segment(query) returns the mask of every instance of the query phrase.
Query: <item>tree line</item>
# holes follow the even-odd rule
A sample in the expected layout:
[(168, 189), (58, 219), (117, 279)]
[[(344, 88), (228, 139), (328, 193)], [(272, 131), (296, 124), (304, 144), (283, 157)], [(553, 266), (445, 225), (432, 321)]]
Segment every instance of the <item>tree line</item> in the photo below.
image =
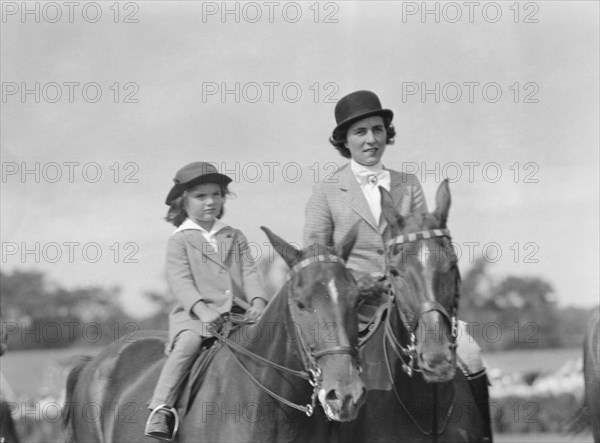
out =
[[(138, 330), (149, 329), (167, 330), (168, 313), (173, 303), (171, 296), (160, 292), (148, 292), (143, 296), (156, 307), (155, 313), (143, 319), (137, 319), (127, 314), (119, 302), (121, 291), (120, 287), (107, 287), (93, 286), (68, 289), (49, 281), (43, 272), (29, 270), (15, 270), (10, 273), (0, 272), (0, 309), (1, 331), (4, 340), (10, 349), (58, 348), (72, 346), (105, 345)], [(494, 351), (516, 349), (530, 349), (581, 346), (584, 330), (594, 309), (569, 307), (563, 308), (557, 306), (554, 289), (551, 284), (541, 278), (533, 276), (507, 276), (496, 282), (490, 276), (489, 263), (482, 259), (475, 262), (462, 276), (461, 295), (459, 303), (459, 318), (467, 322), (467, 329), (485, 351)], [(279, 263), (265, 260), (259, 263), (259, 268), (264, 277), (266, 290), (275, 292), (284, 280), (285, 267)]]

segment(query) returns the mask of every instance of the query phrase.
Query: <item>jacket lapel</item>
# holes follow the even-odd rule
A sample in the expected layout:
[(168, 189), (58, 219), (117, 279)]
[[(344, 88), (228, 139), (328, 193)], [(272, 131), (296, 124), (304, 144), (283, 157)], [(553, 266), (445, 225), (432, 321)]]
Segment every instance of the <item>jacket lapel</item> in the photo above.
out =
[[(201, 231), (197, 230), (190, 229), (183, 231), (185, 235), (187, 241), (194, 247), (202, 253), (205, 257), (219, 265), (224, 267), (223, 263), (221, 260), (222, 255), (221, 251), (215, 251), (213, 246), (207, 241)], [(221, 243), (218, 240), (219, 247), (221, 247)]]
[(387, 169), (390, 173), (390, 193), (391, 193), (395, 203), (398, 204), (401, 196), (402, 191), (401, 190), (403, 182), (402, 181), (402, 176), (395, 171)]
[[(393, 201), (396, 208), (400, 208), (403, 197), (403, 193), (407, 191), (403, 187), (402, 176), (394, 171), (386, 168), (390, 173), (390, 192)], [(380, 222), (380, 232), (384, 232), (388, 225), (388, 223), (382, 215)]]
[(223, 261), (223, 266), (229, 263), (229, 258), (234, 255), (232, 249), (234, 242), (236, 238), (236, 231), (228, 226), (217, 233), (216, 237), (220, 248), (223, 248), (220, 252), (219, 256)]
[(343, 194), (345, 203), (372, 227), (375, 231), (379, 232), (375, 219), (369, 207), (365, 197), (348, 163), (340, 175), (340, 187), (344, 194)]

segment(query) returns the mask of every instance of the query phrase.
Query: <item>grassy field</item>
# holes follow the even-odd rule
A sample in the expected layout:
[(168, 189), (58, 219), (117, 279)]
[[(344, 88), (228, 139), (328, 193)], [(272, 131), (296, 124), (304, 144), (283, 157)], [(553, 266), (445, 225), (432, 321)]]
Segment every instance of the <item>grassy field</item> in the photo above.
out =
[(95, 355), (103, 348), (65, 348), (67, 349), (47, 350), (15, 351), (10, 351), (0, 358), (0, 368), (4, 376), (17, 396), (22, 395), (29, 397), (37, 397), (41, 395), (49, 395), (58, 398), (65, 383), (65, 379), (71, 359), (79, 355)]
[(548, 349), (532, 350), (518, 350), (484, 354), (487, 365), (491, 368), (497, 368), (505, 372), (510, 372), (514, 371), (523, 372), (552, 372), (560, 368), (563, 364), (569, 360), (575, 360), (582, 358), (583, 352), (581, 348), (575, 348)]
[[(103, 348), (66, 348), (68, 349), (22, 351), (10, 351), (0, 359), (0, 368), (14, 391), (18, 394), (23, 393), (30, 396), (38, 396), (43, 391), (57, 396), (64, 385), (64, 380), (71, 358), (80, 355), (95, 355)], [(505, 372), (516, 371), (531, 372), (535, 371), (544, 372), (553, 372), (569, 360), (575, 360), (581, 357), (582, 351), (578, 348), (568, 348), (564, 349), (550, 349), (498, 352), (483, 355), (489, 368), (496, 368)]]

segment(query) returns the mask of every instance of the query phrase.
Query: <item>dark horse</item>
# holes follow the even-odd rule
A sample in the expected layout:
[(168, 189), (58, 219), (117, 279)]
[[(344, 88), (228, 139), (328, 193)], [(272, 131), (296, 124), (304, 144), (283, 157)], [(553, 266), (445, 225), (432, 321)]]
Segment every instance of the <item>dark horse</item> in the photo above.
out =
[[(10, 404), (2, 398), (2, 394), (0, 391), (0, 443), (18, 443), (19, 441), (12, 415), (12, 410)], [(6, 335), (0, 341), (0, 356), (2, 356), (6, 349)]]
[[(327, 419), (345, 421), (355, 419), (366, 395), (366, 389), (360, 377), (357, 359), (358, 336), (356, 318), (357, 286), (344, 264), (356, 240), (356, 228), (347, 236), (339, 250), (339, 255), (328, 249), (314, 247), (300, 252), (263, 227), (274, 247), (291, 269), (291, 276), (271, 301), (258, 322), (233, 331), (214, 356), (195, 395), (188, 402), (176, 439), (181, 442), (205, 442), (294, 441), (323, 440), (329, 429)], [(154, 438), (144, 437), (144, 425), (148, 415), (147, 405), (165, 359), (163, 352), (166, 336), (153, 334), (144, 334), (113, 344), (88, 363), (73, 370), (67, 381), (67, 412), (66, 424), (73, 442), (156, 442)], [(311, 418), (317, 400), (324, 408)]]
[(600, 322), (599, 313), (597, 310), (589, 324), (584, 342), (583, 362), (585, 389), (585, 407), (591, 422), (593, 437), (595, 442), (600, 442), (600, 348)]
[(382, 189), (382, 213), (392, 231), (392, 240), (389, 245), (389, 279), (391, 283), (382, 320), (360, 343), (360, 355), (368, 390), (367, 401), (361, 409), (357, 420), (339, 425), (340, 430), (339, 439), (344, 442), (479, 442), (483, 440), (483, 423), (466, 380), (461, 371), (456, 371), (457, 312), (460, 280), (457, 261), (446, 225), (450, 204), (448, 184), (445, 180), (437, 191), (435, 212), (427, 214), (414, 214), (404, 217), (399, 215), (391, 195)]
[(12, 411), (9, 403), (1, 399), (0, 404), (0, 443), (19, 443), (19, 439), (16, 430), (14, 422), (12, 416)]

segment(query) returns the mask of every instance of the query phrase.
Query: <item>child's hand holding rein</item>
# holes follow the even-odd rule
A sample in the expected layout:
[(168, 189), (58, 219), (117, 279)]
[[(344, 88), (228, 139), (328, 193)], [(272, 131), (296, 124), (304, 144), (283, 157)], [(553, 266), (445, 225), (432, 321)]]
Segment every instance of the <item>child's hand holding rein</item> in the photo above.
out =
[(200, 301), (193, 305), (192, 311), (203, 323), (210, 324), (214, 324), (218, 328), (222, 322), (222, 318), (220, 313), (206, 305), (204, 302)]
[(251, 307), (246, 311), (245, 316), (248, 321), (256, 321), (265, 308), (266, 304), (266, 301), (260, 298), (253, 299)]

